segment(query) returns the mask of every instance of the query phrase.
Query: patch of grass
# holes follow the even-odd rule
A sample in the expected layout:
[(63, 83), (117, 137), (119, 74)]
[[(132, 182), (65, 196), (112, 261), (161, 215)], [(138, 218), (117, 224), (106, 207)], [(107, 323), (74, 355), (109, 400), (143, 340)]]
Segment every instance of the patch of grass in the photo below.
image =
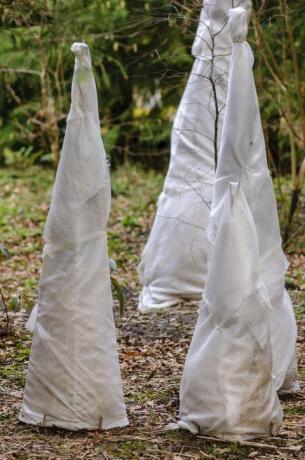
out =
[(285, 412), (286, 416), (291, 416), (296, 415), (305, 416), (305, 405), (301, 405), (303, 406), (287, 407)]
[(186, 432), (185, 432), (181, 430), (168, 430), (164, 432), (163, 437), (167, 439), (167, 440), (179, 442), (182, 441), (185, 436)]
[[(10, 364), (3, 364), (0, 369), (0, 379), (6, 380), (20, 388), (23, 388), (25, 383), (26, 374), (25, 372), (20, 365), (20, 361), (17, 360)], [(22, 363), (26, 364), (26, 362), (22, 360)]]
[(7, 380), (16, 385), (20, 388), (23, 388), (25, 383), (25, 372), (21, 370), (20, 371), (19, 365), (7, 365), (1, 369), (0, 370), (0, 378), (4, 380), (4, 379)]
[(163, 184), (164, 178), (163, 174), (158, 174), (151, 170), (149, 171), (145, 171), (136, 166), (125, 166), (111, 172), (111, 179), (113, 195), (115, 198), (119, 196), (132, 197), (134, 198), (134, 203), (137, 208), (139, 205), (144, 206), (142, 199), (146, 197), (149, 202), (157, 200), (161, 188)]
[[(141, 455), (144, 455), (149, 449), (153, 454), (153, 449), (151, 450), (151, 443), (148, 443), (144, 441), (138, 440), (119, 440), (116, 444), (115, 448), (109, 449), (108, 447), (107, 452), (117, 456), (114, 458), (125, 459), (129, 460), (136, 457), (133, 456), (137, 455), (136, 459), (137, 458), (141, 458)], [(99, 454), (106, 450), (104, 448), (99, 448)]]
[(136, 218), (130, 215), (127, 215), (122, 219), (121, 224), (125, 227), (140, 227), (139, 221), (138, 218)]
[(0, 367), (0, 380), (6, 380), (22, 389), (25, 383), (26, 374), (25, 369), (27, 365), (30, 354), (30, 348), (20, 341), (15, 344), (13, 343), (10, 347), (11, 352), (7, 351), (7, 355), (10, 358), (5, 360)]
[(305, 318), (305, 293), (304, 296), (303, 300), (300, 301), (300, 303), (296, 304), (294, 308), (295, 313), (297, 321), (300, 321), (304, 316)]
[(135, 401), (139, 404), (144, 404), (150, 401), (152, 401), (156, 404), (164, 404), (168, 402), (172, 399), (173, 395), (172, 391), (170, 390), (165, 389), (161, 390), (157, 390), (157, 391), (152, 388), (147, 388), (140, 393), (136, 395)]

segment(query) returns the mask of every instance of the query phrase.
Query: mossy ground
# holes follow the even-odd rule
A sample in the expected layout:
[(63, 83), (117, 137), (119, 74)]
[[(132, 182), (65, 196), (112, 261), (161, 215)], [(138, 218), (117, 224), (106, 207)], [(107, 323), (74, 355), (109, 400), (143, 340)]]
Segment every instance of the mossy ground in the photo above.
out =
[[(140, 254), (149, 232), (155, 208), (155, 203), (163, 183), (163, 177), (153, 172), (145, 172), (134, 167), (124, 168), (115, 171), (112, 176), (113, 197), (111, 218), (109, 225), (109, 254), (118, 264), (118, 270), (115, 275), (124, 289), (126, 308), (123, 318), (119, 318), (117, 301), (115, 301), (115, 315), (118, 334), (121, 367), (124, 381), (124, 390), (130, 421), (130, 427), (103, 432), (80, 432), (74, 433), (40, 427), (32, 428), (19, 423), (16, 418), (20, 407), (28, 360), (31, 338), (24, 330), (24, 323), (36, 299), (43, 243), (42, 234), (47, 211), (54, 174), (52, 170), (33, 167), (26, 170), (0, 170), (0, 264), (1, 287), (9, 310), (11, 334), (5, 338), (5, 315), (1, 312), (0, 387), (1, 408), (0, 415), (0, 456), (4, 459), (80, 459), (84, 458), (105, 459), (220, 459), (233, 460), (250, 458), (259, 459), (305, 459), (304, 439), (305, 419), (304, 384), (305, 378), (305, 259), (304, 202), (300, 207), (292, 233), (293, 237), (286, 249), (291, 263), (287, 277), (287, 284), (294, 303), (299, 329), (298, 343), (301, 391), (297, 396), (283, 398), (285, 422), (281, 431), (277, 436), (245, 445), (208, 439), (178, 431), (164, 431), (164, 427), (177, 418), (179, 383), (184, 361), (196, 319), (196, 306), (191, 303), (182, 304), (178, 307), (148, 316), (139, 315), (136, 308), (139, 285), (136, 270)], [(283, 180), (282, 187), (287, 197), (288, 183)]]

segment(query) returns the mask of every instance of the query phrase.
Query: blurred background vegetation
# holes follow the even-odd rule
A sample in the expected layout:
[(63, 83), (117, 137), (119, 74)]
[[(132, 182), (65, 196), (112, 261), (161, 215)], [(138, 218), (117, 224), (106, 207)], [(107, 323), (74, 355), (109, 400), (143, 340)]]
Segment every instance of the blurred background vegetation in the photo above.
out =
[[(123, 163), (139, 163), (147, 169), (165, 170), (168, 163), (171, 125), (193, 61), (190, 50), (198, 23), (202, 0), (18, 0), (12, 1), (0, 0), (1, 31), (0, 76), (0, 165), (23, 169), (36, 164), (56, 167), (65, 128), (65, 121), (69, 107), (70, 90), (73, 71), (73, 56), (69, 48), (74, 41), (86, 41), (90, 46), (99, 95), (101, 127), (106, 150), (114, 168)], [(305, 4), (301, 0), (272, 0), (255, 0), (249, 39), (256, 55), (255, 70), (270, 168), (276, 179), (285, 217), (284, 231), (288, 239), (288, 230), (302, 190), (305, 171), (305, 120), (304, 97), (305, 73)], [(289, 200), (282, 189), (282, 176), (290, 177), (291, 192)]]

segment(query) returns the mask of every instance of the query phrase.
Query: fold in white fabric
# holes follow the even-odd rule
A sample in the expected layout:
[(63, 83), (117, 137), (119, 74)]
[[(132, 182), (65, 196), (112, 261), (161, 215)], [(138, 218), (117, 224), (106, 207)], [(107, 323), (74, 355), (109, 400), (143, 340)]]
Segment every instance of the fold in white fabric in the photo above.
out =
[(270, 321), (271, 307), (264, 287), (260, 279), (258, 244), (255, 225), (250, 209), (240, 184), (231, 182), (228, 186), (209, 265), (207, 287), (192, 341), (186, 360), (180, 388), (180, 420), (177, 425), (194, 433), (204, 433), (226, 439), (239, 440), (272, 435), (279, 429), (282, 419), (282, 413), (272, 373), (272, 349), (270, 337)]
[[(186, 88), (176, 115), (172, 132), (170, 163), (163, 190), (159, 198), (154, 223), (139, 266), (140, 279), (143, 286), (139, 301), (139, 309), (143, 312), (175, 305), (183, 299), (200, 300), (205, 286), (207, 257), (209, 245), (207, 231), (215, 172), (215, 161), (218, 155), (227, 91), (227, 81), (231, 50), (231, 42), (229, 30), (227, 26), (227, 14), (232, 5), (232, 0), (205, 0), (195, 40), (192, 50), (195, 60)], [(237, 1), (250, 11), (251, 7), (251, 0)]]
[[(128, 424), (123, 397), (112, 308), (112, 300), (108, 256), (106, 228), (110, 206), (110, 179), (103, 145), (101, 140), (96, 89), (88, 45), (76, 42), (72, 47), (75, 57), (75, 67), (72, 86), (72, 100), (63, 147), (52, 194), (51, 204), (45, 228), (45, 246), (43, 254), (43, 264), (39, 288), (38, 305), (34, 311), (28, 325), (34, 332), (23, 403), (19, 417), (21, 421), (31, 424), (40, 424), (74, 430), (83, 429), (111, 428)], [(35, 310), (38, 317), (35, 323)]]
[(296, 324), (290, 300), (284, 286), (284, 278), (287, 262), (282, 250), (277, 211), (271, 178), (267, 168), (266, 153), (252, 68), (254, 55), (246, 41), (248, 25), (248, 12), (242, 8), (230, 9), (229, 26), (231, 30), (233, 45), (229, 77), (228, 96), (209, 226), (209, 235), (211, 243), (207, 282), (198, 320), (185, 364), (180, 389), (180, 421), (177, 426), (196, 432), (206, 433), (226, 439), (245, 439), (274, 434), (281, 425), (282, 413), (277, 395), (278, 390), (293, 391), (297, 389), (296, 376)]

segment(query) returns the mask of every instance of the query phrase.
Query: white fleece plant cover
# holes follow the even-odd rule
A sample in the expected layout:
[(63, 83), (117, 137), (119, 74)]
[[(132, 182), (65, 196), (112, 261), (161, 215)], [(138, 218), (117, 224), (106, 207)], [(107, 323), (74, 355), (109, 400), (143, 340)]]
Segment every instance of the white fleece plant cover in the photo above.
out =
[[(200, 300), (206, 281), (206, 270), (208, 247), (207, 227), (209, 218), (215, 172), (215, 159), (218, 155), (227, 91), (227, 81), (231, 50), (231, 40), (227, 24), (227, 14), (232, 5), (233, 0), (205, 0), (192, 52), (196, 58), (174, 122), (171, 143), (171, 159), (163, 190), (159, 198), (155, 220), (139, 266), (140, 279), (143, 286), (139, 301), (139, 309), (144, 312), (177, 304), (181, 299)], [(235, 0), (233, 3), (241, 4), (250, 11), (251, 0)]]
[(128, 424), (122, 390), (113, 316), (106, 229), (110, 207), (110, 179), (103, 145), (101, 140), (96, 89), (88, 46), (83, 43), (75, 43), (72, 47), (75, 57), (75, 67), (72, 86), (72, 101), (62, 151), (52, 195), (51, 205), (45, 228), (45, 246), (43, 256), (43, 266), (40, 281), (36, 321), (23, 403), (19, 419), (26, 423), (60, 427), (73, 430), (86, 429), (111, 428)]
[(252, 68), (254, 60), (252, 51), (246, 40), (247, 34), (246, 19), (247, 13), (235, 8), (231, 13), (231, 28), (233, 47), (229, 81), (229, 88), (220, 158), (217, 170), (210, 221), (210, 240), (214, 241), (217, 231), (217, 227), (229, 181), (237, 181), (241, 184), (254, 219), (259, 245), (259, 251), (261, 278), (268, 291), (273, 311), (271, 318), (272, 350), (274, 363), (273, 370), (277, 389), (284, 391), (293, 391), (295, 385), (297, 365), (296, 360), (296, 344), (297, 328), (292, 305), (285, 287), (284, 275), (288, 267), (288, 262), (282, 250), (282, 246), (276, 201), (274, 193), (272, 179), (268, 169), (266, 151), (254, 78)]
[(280, 389), (290, 391), (296, 390), (296, 361), (295, 357), (296, 325), (290, 300), (284, 288), (284, 278), (287, 262), (282, 250), (276, 204), (271, 178), (267, 166), (265, 147), (255, 86), (252, 70), (253, 56), (251, 49), (246, 42), (248, 14), (243, 8), (231, 9), (229, 24), (232, 35), (233, 44), (226, 111), (213, 199), (209, 231), (211, 246), (207, 284), (192, 342), (186, 360), (180, 388), (180, 421), (177, 425), (195, 433), (202, 432), (229, 439), (246, 439), (275, 433), (281, 424), (282, 414), (276, 391)]

